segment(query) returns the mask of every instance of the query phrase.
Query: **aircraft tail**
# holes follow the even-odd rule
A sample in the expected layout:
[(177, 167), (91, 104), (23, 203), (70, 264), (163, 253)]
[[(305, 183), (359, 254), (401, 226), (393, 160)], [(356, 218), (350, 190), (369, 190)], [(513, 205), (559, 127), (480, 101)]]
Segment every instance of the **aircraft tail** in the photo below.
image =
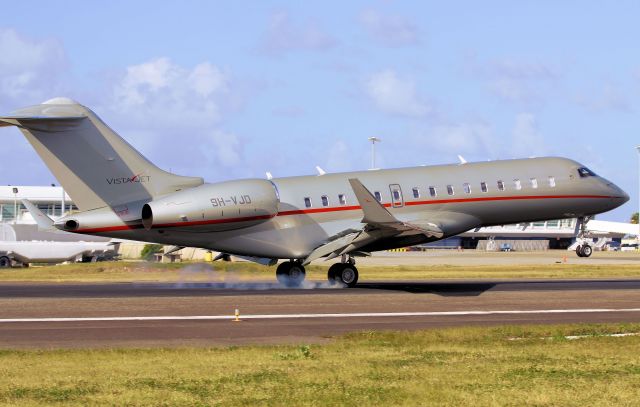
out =
[(129, 203), (148, 201), (155, 197), (202, 184), (203, 178), (179, 176), (162, 170), (154, 165), (111, 129), (91, 110), (67, 98), (55, 98), (41, 104), (17, 110), (9, 116), (0, 117), (0, 126), (15, 126), (19, 128), (42, 159), (79, 208), (84, 211), (108, 206), (113, 207), (123, 206)]

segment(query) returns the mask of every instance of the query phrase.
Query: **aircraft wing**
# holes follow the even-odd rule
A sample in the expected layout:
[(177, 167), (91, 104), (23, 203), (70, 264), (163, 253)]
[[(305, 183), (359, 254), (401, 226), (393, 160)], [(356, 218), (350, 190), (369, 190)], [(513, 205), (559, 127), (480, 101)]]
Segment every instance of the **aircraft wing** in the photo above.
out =
[(430, 237), (441, 238), (445, 235), (440, 227), (434, 223), (424, 221), (411, 223), (400, 221), (385, 208), (357, 178), (349, 181), (363, 212), (362, 223), (366, 224), (362, 230), (346, 231), (336, 236), (317, 248), (305, 258), (302, 265), (307, 265), (312, 261), (325, 256), (327, 261), (338, 256), (355, 252), (361, 248), (380, 239), (392, 237), (401, 237), (420, 234)]

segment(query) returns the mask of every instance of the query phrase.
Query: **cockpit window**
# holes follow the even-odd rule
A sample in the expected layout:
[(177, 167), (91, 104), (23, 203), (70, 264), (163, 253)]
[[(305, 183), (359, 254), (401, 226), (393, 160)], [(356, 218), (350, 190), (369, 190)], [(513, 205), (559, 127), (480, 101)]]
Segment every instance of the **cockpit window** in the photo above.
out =
[(585, 167), (582, 167), (577, 170), (581, 178), (582, 177), (596, 176), (596, 174), (592, 171), (589, 169)]

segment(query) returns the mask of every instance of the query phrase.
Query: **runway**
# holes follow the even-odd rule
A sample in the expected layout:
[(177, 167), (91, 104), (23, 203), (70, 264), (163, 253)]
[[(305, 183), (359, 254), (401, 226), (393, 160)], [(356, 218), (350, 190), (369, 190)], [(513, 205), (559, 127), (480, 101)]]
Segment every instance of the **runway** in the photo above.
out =
[[(600, 322), (640, 322), (640, 279), (550, 280), (506, 280), (367, 282), (353, 289), (327, 288), (321, 282), (309, 284), (310, 289), (285, 289), (274, 283), (250, 282), (199, 284), (42, 284), (0, 283), (0, 346), (7, 348), (55, 348), (133, 346), (196, 346), (269, 343), (313, 343), (326, 341), (333, 335), (356, 331), (383, 330), (410, 330), (444, 326)], [(240, 311), (241, 322), (233, 322), (235, 309)]]

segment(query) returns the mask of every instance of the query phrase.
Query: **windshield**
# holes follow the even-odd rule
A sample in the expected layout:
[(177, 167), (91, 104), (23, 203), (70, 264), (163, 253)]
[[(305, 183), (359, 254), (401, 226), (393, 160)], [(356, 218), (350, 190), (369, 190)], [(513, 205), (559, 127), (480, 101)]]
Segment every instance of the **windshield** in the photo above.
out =
[(580, 176), (583, 177), (596, 176), (596, 174), (592, 171), (589, 169), (585, 167), (582, 167), (577, 170)]

